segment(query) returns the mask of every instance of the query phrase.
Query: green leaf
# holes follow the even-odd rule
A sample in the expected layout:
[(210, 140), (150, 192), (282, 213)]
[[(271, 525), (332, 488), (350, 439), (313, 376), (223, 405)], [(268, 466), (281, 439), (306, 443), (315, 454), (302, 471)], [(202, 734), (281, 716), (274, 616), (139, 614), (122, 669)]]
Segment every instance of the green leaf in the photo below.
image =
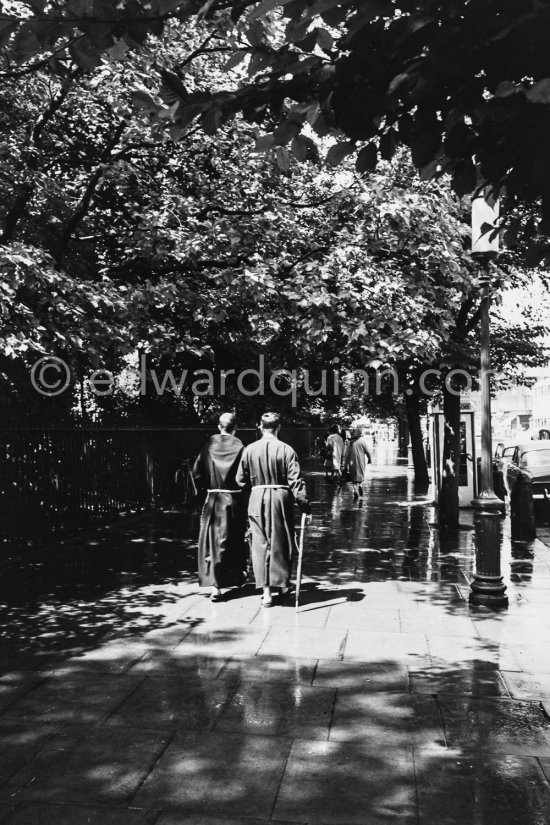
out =
[(525, 92), (526, 97), (533, 103), (544, 104), (550, 103), (550, 78), (545, 78), (536, 83), (536, 84)]
[(318, 28), (316, 31), (317, 42), (320, 48), (326, 52), (330, 52), (333, 48), (334, 44), (334, 39), (328, 31), (324, 29)]
[(278, 146), (276, 149), (276, 160), (278, 168), (284, 173), (288, 174), (290, 169), (290, 158), (288, 150), (284, 147)]
[(223, 67), (226, 72), (241, 64), (248, 55), (250, 51), (242, 49), (234, 52), (228, 60)]
[(255, 143), (254, 151), (259, 152), (266, 152), (270, 150), (275, 144), (275, 140), (273, 134), (267, 134), (258, 138)]
[(309, 146), (312, 140), (306, 138), (302, 135), (298, 135), (294, 137), (291, 143), (291, 150), (293, 154), (299, 162), (303, 162), (307, 159)]
[(148, 92), (141, 90), (136, 90), (131, 93), (131, 99), (134, 106), (140, 110), (149, 111), (156, 111), (159, 107), (158, 103), (154, 100)]
[(205, 112), (201, 117), (201, 124), (206, 134), (211, 135), (215, 134), (219, 127), (222, 117), (221, 111), (219, 107), (212, 107)]
[(266, 30), (264, 25), (261, 20), (255, 19), (247, 29), (244, 34), (247, 39), (252, 46), (257, 48), (265, 45), (266, 41)]
[(294, 1), (295, 0), (263, 0), (248, 16), (248, 20), (254, 20), (263, 17), (267, 13), (277, 8), (282, 7)]
[(43, 13), (46, 5), (46, 0), (26, 0), (27, 5), (29, 5), (34, 11), (39, 13)]
[(380, 137), (380, 155), (383, 160), (391, 160), (394, 156), (397, 144), (397, 135), (394, 129), (391, 129)]
[(300, 132), (301, 124), (293, 121), (285, 121), (273, 131), (274, 142), (279, 145), (285, 145), (288, 143)]
[(166, 70), (161, 70), (162, 83), (159, 92), (162, 99), (168, 106), (178, 102), (189, 103), (189, 95), (186, 88), (180, 78), (175, 74)]
[(356, 164), (356, 168), (357, 172), (362, 173), (372, 171), (376, 168), (377, 160), (377, 149), (374, 143), (370, 143), (361, 149), (357, 157)]
[(334, 144), (329, 150), (326, 157), (326, 161), (328, 165), (334, 167), (340, 164), (342, 160), (354, 151), (355, 147), (355, 143), (352, 141), (348, 141)]

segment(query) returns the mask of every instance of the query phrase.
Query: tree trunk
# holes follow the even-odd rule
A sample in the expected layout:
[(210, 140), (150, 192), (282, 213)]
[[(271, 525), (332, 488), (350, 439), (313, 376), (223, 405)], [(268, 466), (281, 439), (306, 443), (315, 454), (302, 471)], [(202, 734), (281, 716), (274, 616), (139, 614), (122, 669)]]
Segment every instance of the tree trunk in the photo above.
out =
[(410, 435), (413, 463), (415, 476), (415, 484), (423, 490), (427, 490), (429, 483), (429, 477), (428, 470), (424, 448), (420, 417), (420, 407), (418, 391), (414, 389), (410, 395), (405, 392), (405, 399), (408, 427)]
[(398, 456), (401, 458), (406, 458), (408, 454), (409, 428), (407, 419), (401, 416), (401, 413), (397, 418), (398, 428)]
[(451, 393), (444, 386), (443, 394), (444, 429), (443, 460), (441, 488), (439, 498), (439, 516), (440, 526), (452, 529), (457, 529), (459, 525), (458, 484), (458, 475), (460, 456), (460, 395)]

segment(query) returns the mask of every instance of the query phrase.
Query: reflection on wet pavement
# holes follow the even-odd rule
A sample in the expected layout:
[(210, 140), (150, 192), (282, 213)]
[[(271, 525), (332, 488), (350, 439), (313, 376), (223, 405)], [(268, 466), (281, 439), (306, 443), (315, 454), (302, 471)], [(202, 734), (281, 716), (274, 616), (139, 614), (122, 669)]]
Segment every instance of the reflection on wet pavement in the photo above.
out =
[(303, 590), (298, 614), (289, 602), (264, 611), (251, 583), (216, 605), (204, 598), (196, 582), (196, 512), (152, 513), (61, 547), (4, 560), (0, 588), (0, 734), (9, 748), (0, 759), (0, 820), (8, 825), (97, 823), (227, 825), (267, 823), (378, 824), (453, 825), (544, 825), (550, 805), (550, 613), (550, 549), (540, 543), (511, 545), (508, 521), (503, 524), (503, 573), (509, 589), (510, 609), (499, 613), (468, 606), (468, 583), (474, 567), (472, 516), (462, 512), (463, 530), (441, 534), (433, 525), (433, 510), (427, 497), (416, 493), (409, 469), (394, 465), (372, 465), (362, 499), (354, 503), (350, 487), (325, 480), (322, 469), (310, 464), (307, 475), (315, 514), (306, 539)]

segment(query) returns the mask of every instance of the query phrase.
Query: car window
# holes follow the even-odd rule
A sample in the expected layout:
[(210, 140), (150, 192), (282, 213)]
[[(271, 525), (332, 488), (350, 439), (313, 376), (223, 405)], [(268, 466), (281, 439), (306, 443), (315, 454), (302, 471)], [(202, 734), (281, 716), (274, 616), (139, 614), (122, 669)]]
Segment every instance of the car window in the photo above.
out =
[(548, 449), (533, 451), (523, 451), (521, 457), (521, 465), (525, 467), (531, 467), (550, 466), (550, 447)]
[(509, 458), (511, 459), (514, 453), (515, 449), (515, 447), (505, 447), (502, 454), (503, 459), (504, 457)]

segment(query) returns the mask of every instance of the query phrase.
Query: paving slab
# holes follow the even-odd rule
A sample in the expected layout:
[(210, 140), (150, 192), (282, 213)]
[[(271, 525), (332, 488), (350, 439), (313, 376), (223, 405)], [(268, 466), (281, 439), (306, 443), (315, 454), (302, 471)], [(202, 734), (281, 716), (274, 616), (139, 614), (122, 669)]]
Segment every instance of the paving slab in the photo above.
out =
[(304, 627), (287, 627), (271, 626), (258, 652), (264, 656), (281, 656), (302, 658), (329, 659), (341, 659), (347, 632), (343, 629), (325, 629), (321, 634), (316, 628)]
[(108, 725), (122, 725), (136, 728), (149, 727), (159, 729), (202, 729), (211, 727), (234, 695), (236, 688), (235, 680), (218, 679), (184, 682), (178, 674), (166, 674), (146, 677), (138, 686), (117, 708), (108, 720)]
[(125, 673), (146, 654), (149, 649), (147, 645), (139, 641), (127, 640), (122, 641), (118, 640), (85, 652), (77, 656), (70, 656), (47, 674), (59, 677), (68, 677), (75, 675), (97, 672), (102, 673), (121, 674)]
[(550, 674), (550, 644), (546, 643), (542, 644), (533, 644), (527, 640), (521, 644), (516, 642), (511, 645), (511, 649), (513, 654), (513, 660), (519, 665), (516, 668), (508, 667), (503, 663), (502, 668), (505, 670), (521, 670), (535, 674)]
[(461, 667), (455, 668), (451, 666), (419, 669), (409, 668), (410, 690), (414, 693), (441, 694), (466, 694), (476, 696), (502, 696), (509, 697), (510, 693), (498, 668), (490, 663), (485, 663), (480, 667), (478, 663), (466, 662)]
[(409, 675), (406, 665), (396, 662), (363, 662), (351, 660), (345, 660), (341, 662), (325, 660), (320, 660), (316, 669), (313, 684), (317, 686), (333, 687), (338, 688), (339, 694), (346, 693), (363, 693), (383, 691), (404, 693), (409, 690)]
[(489, 755), (481, 760), (476, 754), (447, 756), (424, 753), (415, 750), (415, 769), (418, 791), (419, 825), (463, 825), (480, 822), (484, 825), (546, 825), (550, 808), (550, 789), (536, 760), (528, 757)]
[(131, 675), (153, 676), (161, 674), (178, 674), (184, 682), (215, 679), (224, 669), (230, 660), (222, 657), (211, 656), (207, 654), (191, 654), (183, 648), (175, 650), (150, 650), (132, 665), (129, 671)]
[(68, 676), (52, 676), (42, 681), (39, 685), (9, 706), (4, 713), (5, 717), (18, 718), (26, 718), (43, 721), (74, 723), (88, 723), (99, 722), (115, 710), (128, 695), (139, 685), (143, 677), (118, 676), (101, 674), (95, 674)]
[(304, 607), (301, 603), (297, 612), (295, 608), (292, 593), (284, 605), (275, 605), (268, 609), (259, 609), (251, 624), (252, 627), (287, 626), (309, 628), (323, 628), (326, 624), (330, 609), (330, 605), (323, 603), (318, 605), (312, 604)]
[(191, 626), (198, 623), (214, 627), (219, 626), (223, 627), (248, 625), (260, 611), (260, 597), (242, 594), (239, 598), (239, 591), (234, 597), (225, 596), (226, 600), (214, 603), (210, 601), (209, 596), (193, 603), (187, 610), (182, 613), (180, 618)]
[(550, 644), (550, 627), (539, 621), (516, 614), (509, 615), (505, 614), (494, 618), (473, 619), (477, 631), (480, 637), (489, 641), (500, 642), (505, 640), (508, 644), (513, 643), (522, 644), (527, 641), (531, 645), (545, 646)]
[(446, 666), (461, 667), (465, 664), (477, 664), (480, 668), (489, 665), (509, 670), (522, 670), (516, 655), (516, 650), (511, 646), (475, 638), (453, 637), (451, 641), (448, 636), (444, 636), (434, 633), (429, 633), (428, 640), (430, 653), (433, 666)]
[[(173, 812), (161, 813), (154, 825), (266, 825), (266, 819), (236, 817), (214, 816)], [(296, 825), (307, 825), (307, 823), (296, 823)]]
[(12, 785), (10, 786), (5, 785), (0, 788), (0, 822), (4, 823), (8, 816), (21, 806), (20, 793), (21, 788), (18, 788)]
[(450, 747), (458, 747), (468, 751), (477, 750), (509, 755), (550, 756), (550, 721), (538, 703), (532, 703), (507, 699), (497, 699), (469, 697), (454, 697), (442, 696), (439, 700), (447, 739)]
[(286, 685), (298, 683), (311, 684), (318, 668), (318, 659), (303, 659), (290, 657), (259, 655), (236, 660), (229, 660), (221, 672), (224, 679), (234, 678), (239, 681), (246, 680), (250, 682), (271, 683)]
[(131, 797), (145, 778), (171, 738), (169, 733), (156, 731), (109, 727), (68, 726), (10, 779), (9, 784), (23, 789), (19, 795), (21, 800), (28, 800), (70, 803), (80, 802), (94, 804), (98, 803), (120, 805), (129, 803)]
[(326, 628), (340, 627), (369, 632), (394, 632), (398, 633), (401, 631), (400, 612), (398, 608), (384, 608), (370, 603), (347, 601), (340, 604), (331, 606), (326, 622)]
[(39, 684), (44, 678), (44, 676), (32, 671), (13, 671), (0, 676), (0, 712), (4, 710)]
[(550, 701), (550, 673), (533, 674), (502, 671), (502, 676), (511, 695), (516, 699), (533, 700), (531, 701), (542, 700)]
[(445, 746), (445, 738), (438, 705), (434, 698), (430, 696), (377, 692), (364, 695), (360, 692), (338, 692), (329, 737), (331, 741), (338, 741), (343, 743), (358, 742), (369, 745), (374, 749), (389, 747), (408, 747), (425, 744)]
[(20, 804), (5, 821), (5, 825), (69, 825), (111, 825), (147, 825), (150, 821), (145, 812), (134, 809), (114, 808), (84, 805), (75, 805), (27, 802)]
[(29, 725), (24, 722), (13, 721), (5, 717), (0, 717), (0, 740), (2, 747), (0, 754), (0, 785), (7, 781), (31, 759), (44, 745), (55, 737), (63, 729), (61, 724), (38, 723)]
[(465, 605), (462, 612), (448, 613), (432, 605), (422, 604), (415, 609), (400, 609), (402, 631), (411, 634), (432, 634), (436, 628), (437, 635), (476, 639), (478, 635), (474, 624)]
[(214, 629), (210, 627), (197, 625), (174, 650), (179, 656), (187, 655), (191, 656), (204, 655), (223, 658), (252, 655), (258, 652), (268, 632), (267, 628), (257, 629), (229, 626)]
[(355, 660), (366, 662), (392, 663), (397, 662), (402, 664), (422, 666), (431, 664), (429, 657), (429, 650), (426, 637), (420, 634), (388, 633), (349, 630), (347, 637), (344, 652), (344, 661)]
[(333, 711), (336, 694), (336, 690), (331, 688), (315, 687), (299, 684), (264, 683), (260, 682), (243, 682), (216, 723), (216, 730), (268, 735), (287, 736), (310, 739), (327, 739)]
[(226, 817), (256, 817), (266, 819), (270, 816), (288, 755), (291, 740), (284, 737), (268, 737), (216, 732), (210, 733), (191, 732), (178, 734), (156, 765), (132, 801), (133, 805), (154, 810), (178, 809), (190, 816), (217, 813)]
[(294, 740), (273, 813), (274, 821), (318, 823), (325, 825), (384, 825), (398, 822), (408, 825), (416, 825), (416, 804), (412, 752), (395, 748), (373, 750), (371, 745)]

